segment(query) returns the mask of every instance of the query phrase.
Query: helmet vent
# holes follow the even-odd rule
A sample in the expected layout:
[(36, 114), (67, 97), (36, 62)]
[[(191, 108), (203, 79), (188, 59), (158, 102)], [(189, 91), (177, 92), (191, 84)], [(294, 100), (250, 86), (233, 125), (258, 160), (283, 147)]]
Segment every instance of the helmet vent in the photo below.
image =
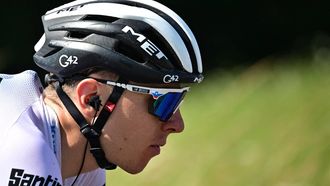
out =
[(67, 37), (70, 38), (78, 39), (82, 39), (90, 35), (92, 33), (83, 32), (79, 31), (81, 32), (76, 31), (72, 31), (68, 33)]
[[(118, 18), (107, 16), (91, 15), (87, 15), (81, 20), (86, 21), (97, 21), (102, 22), (111, 23), (118, 20)], [(68, 38), (79, 39), (83, 39), (87, 37), (88, 36), (94, 32), (92, 31), (87, 31), (87, 28), (85, 32), (80, 30), (81, 31), (70, 31), (67, 35)]]
[(57, 47), (55, 48), (54, 48), (43, 57), (47, 57), (52, 55), (55, 54), (62, 49), (61, 47)]
[(93, 15), (89, 15), (85, 16), (82, 20), (98, 21), (100, 21), (110, 23), (117, 21), (119, 18), (109, 16)]

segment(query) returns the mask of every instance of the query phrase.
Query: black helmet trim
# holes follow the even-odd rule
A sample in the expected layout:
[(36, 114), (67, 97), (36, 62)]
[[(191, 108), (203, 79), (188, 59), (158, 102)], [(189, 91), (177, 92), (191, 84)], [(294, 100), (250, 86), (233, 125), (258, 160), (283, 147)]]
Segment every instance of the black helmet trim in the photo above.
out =
[[(196, 59), (198, 72), (201, 73), (202, 71), (202, 64), (199, 49), (195, 38), (188, 26), (174, 12), (162, 5), (154, 1), (146, 1), (140, 2), (134, 1), (100, 1), (90, 0), (88, 1), (75, 1), (73, 2), (47, 12), (44, 17), (45, 21), (49, 21), (53, 19), (62, 18), (68, 16), (101, 15), (110, 16), (114, 17), (137, 20), (141, 20), (151, 25), (159, 32), (166, 37), (164, 37), (171, 46), (177, 55), (183, 67), (187, 72), (192, 73), (193, 71), (193, 67), (190, 56), (192, 52), (189, 53), (189, 46), (193, 46), (193, 49), (196, 56), (191, 59)], [(182, 34), (187, 36), (192, 41), (191, 45), (186, 45), (184, 41), (176, 30), (170, 23), (156, 13), (150, 10), (145, 8), (140, 8), (133, 6), (126, 6), (127, 2), (134, 2), (142, 7), (143, 3), (146, 5), (143, 7), (156, 7), (162, 10), (176, 19), (174, 22), (180, 23), (180, 28), (187, 34)], [(112, 9), (114, 11), (107, 11), (107, 7)], [(121, 2), (121, 4), (117, 3)]]

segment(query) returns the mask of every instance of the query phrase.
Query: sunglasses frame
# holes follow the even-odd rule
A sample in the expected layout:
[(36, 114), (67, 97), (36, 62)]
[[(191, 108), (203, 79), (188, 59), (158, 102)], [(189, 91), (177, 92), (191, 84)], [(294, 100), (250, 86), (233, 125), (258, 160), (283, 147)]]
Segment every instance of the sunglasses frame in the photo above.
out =
[[(190, 87), (176, 88), (163, 88), (147, 87), (138, 85), (121, 83), (115, 81), (99, 79), (90, 77), (93, 79), (99, 82), (107, 85), (120, 87), (126, 90), (136, 93), (144, 94), (148, 94), (152, 96), (152, 97), (155, 101), (162, 96), (167, 94), (168, 93), (180, 93), (184, 94), (183, 96), (189, 91)], [(172, 114), (175, 113), (180, 106), (182, 102), (182, 98), (177, 106)], [(163, 120), (160, 118), (162, 121), (167, 121), (168, 117), (166, 120)], [(157, 117), (160, 117), (158, 116), (154, 115)]]
[(114, 81), (108, 80), (99, 79), (95, 78), (91, 78), (101, 83), (109, 85), (114, 86), (120, 87), (129, 91), (137, 93), (146, 94), (152, 95), (152, 96), (155, 100), (164, 95), (167, 93), (182, 93), (186, 91), (187, 92), (189, 91), (190, 87), (176, 88), (165, 88), (147, 87), (138, 85), (130, 84), (119, 83)]

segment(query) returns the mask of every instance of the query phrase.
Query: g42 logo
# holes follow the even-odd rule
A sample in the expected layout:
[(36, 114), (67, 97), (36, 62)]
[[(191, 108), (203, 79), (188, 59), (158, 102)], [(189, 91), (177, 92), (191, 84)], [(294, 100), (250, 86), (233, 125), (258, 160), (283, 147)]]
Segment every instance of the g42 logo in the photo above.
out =
[(178, 82), (179, 82), (179, 76), (177, 75), (165, 75), (163, 78), (163, 82), (165, 83)]
[(76, 56), (68, 56), (64, 54), (65, 55), (61, 55), (59, 59), (59, 63), (63, 68), (64, 66), (64, 68), (69, 66), (70, 65), (78, 65), (78, 57)]

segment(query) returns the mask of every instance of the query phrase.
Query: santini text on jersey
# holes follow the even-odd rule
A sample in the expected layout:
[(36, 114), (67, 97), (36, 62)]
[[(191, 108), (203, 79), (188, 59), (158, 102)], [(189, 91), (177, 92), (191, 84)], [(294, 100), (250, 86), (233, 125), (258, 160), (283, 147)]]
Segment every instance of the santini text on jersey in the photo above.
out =
[(59, 183), (57, 178), (53, 178), (50, 174), (46, 177), (44, 177), (37, 175), (30, 174), (25, 172), (25, 170), (21, 169), (17, 169), (13, 168), (11, 171), (10, 178), (8, 185), (9, 186), (61, 186), (61, 184)]

